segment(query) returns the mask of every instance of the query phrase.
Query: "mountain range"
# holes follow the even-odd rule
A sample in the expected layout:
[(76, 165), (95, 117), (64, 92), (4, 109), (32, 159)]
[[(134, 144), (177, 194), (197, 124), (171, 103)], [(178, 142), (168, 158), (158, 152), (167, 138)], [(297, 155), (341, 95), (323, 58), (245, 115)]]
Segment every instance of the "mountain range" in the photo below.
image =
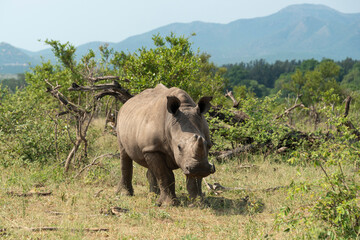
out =
[[(271, 62), (278, 60), (307, 59), (313, 58), (317, 59), (328, 58), (336, 60), (341, 60), (348, 57), (360, 60), (360, 13), (345, 14), (323, 5), (305, 4), (289, 6), (269, 16), (247, 19), (240, 19), (227, 24), (209, 23), (199, 21), (188, 23), (175, 23), (164, 26), (145, 33), (130, 37), (118, 43), (108, 43), (110, 47), (117, 51), (132, 52), (143, 46), (148, 48), (153, 47), (152, 36), (159, 33), (162, 37), (168, 35), (172, 32), (179, 36), (183, 35), (187, 37), (195, 32), (196, 36), (190, 37), (194, 50), (200, 47), (200, 51), (209, 53), (213, 62), (218, 65), (230, 63), (245, 62), (261, 58)], [(34, 52), (16, 48), (7, 43), (2, 42), (0, 46), (0, 73), (17, 72), (24, 72), (28, 67), (28, 63), (39, 64), (41, 55), (44, 59), (55, 59), (50, 49)], [(77, 47), (77, 56), (83, 56), (90, 48), (96, 52), (99, 46), (106, 42), (90, 42)]]

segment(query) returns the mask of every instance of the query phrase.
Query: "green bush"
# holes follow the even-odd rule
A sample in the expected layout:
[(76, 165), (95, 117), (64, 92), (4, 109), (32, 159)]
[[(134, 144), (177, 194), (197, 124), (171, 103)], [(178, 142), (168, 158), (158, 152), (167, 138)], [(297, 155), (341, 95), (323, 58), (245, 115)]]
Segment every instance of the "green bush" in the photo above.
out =
[[(289, 206), (285, 206), (282, 210), (277, 219), (278, 226), (286, 225), (288, 230), (304, 225), (308, 229), (307, 233), (311, 233), (318, 238), (343, 239), (351, 239), (358, 238), (360, 233), (360, 204), (358, 196), (360, 189), (359, 178), (360, 176), (359, 171), (349, 171), (345, 174), (344, 168), (351, 168), (359, 166), (360, 144), (353, 130), (347, 126), (347, 119), (337, 113), (342, 111), (343, 107), (337, 107), (334, 112), (333, 107), (324, 101), (325, 106), (322, 106), (322, 113), (327, 116), (327, 123), (330, 128), (325, 137), (319, 138), (310, 149), (298, 149), (292, 153), (292, 157), (289, 161), (296, 164), (312, 164), (322, 170), (323, 174), (322, 178), (317, 181), (311, 181), (294, 184), (290, 192), (290, 197), (293, 199), (300, 195), (305, 195), (312, 196), (310, 204), (306, 206), (300, 211)], [(333, 95), (331, 99), (335, 99), (339, 96)]]
[[(19, 91), (14, 94), (10, 94), (6, 96), (1, 100), (0, 111), (0, 148), (3, 153), (2, 164), (7, 165), (14, 161), (31, 162), (37, 161), (43, 163), (54, 162), (60, 152), (55, 152), (69, 149), (68, 134), (66, 130), (66, 124), (60, 118), (59, 120), (51, 119), (51, 115), (53, 115), (53, 110), (49, 109), (47, 105), (36, 102), (29, 91)], [(55, 123), (58, 127), (55, 133)]]

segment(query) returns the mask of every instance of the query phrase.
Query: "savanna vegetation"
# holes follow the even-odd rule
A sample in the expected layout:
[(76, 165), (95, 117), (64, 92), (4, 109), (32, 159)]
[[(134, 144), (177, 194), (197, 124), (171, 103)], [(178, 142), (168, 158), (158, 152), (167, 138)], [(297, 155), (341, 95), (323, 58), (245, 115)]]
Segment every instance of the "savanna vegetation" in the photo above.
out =
[[(188, 38), (172, 35), (164, 37), (155, 35), (152, 49), (140, 48), (135, 53), (116, 52), (106, 46), (100, 48), (101, 56), (96, 56), (92, 50), (79, 61), (75, 60), (76, 48), (70, 44), (51, 40), (46, 41), (52, 48), (58, 63), (43, 62), (24, 75), (26, 83), (19, 88), (9, 88), (3, 83), (0, 91), (0, 236), (7, 239), (37, 238), (56, 239), (262, 239), (360, 239), (359, 157), (360, 153), (359, 110), (359, 61), (349, 59), (336, 63), (330, 59), (267, 63), (262, 60), (219, 67), (210, 62), (210, 56), (192, 48)], [(145, 89), (159, 84), (183, 88), (196, 100), (205, 95), (214, 96), (213, 107), (207, 115), (213, 143), (209, 158), (217, 167), (216, 173), (206, 178), (203, 184), (205, 194), (204, 201), (190, 202), (186, 195), (185, 178), (178, 170), (175, 174), (177, 180), (176, 191), (181, 203), (179, 207), (156, 207), (156, 195), (149, 193), (144, 168), (134, 165), (134, 179), (135, 197), (114, 195), (120, 172), (116, 138), (113, 128), (117, 111), (126, 100)]]

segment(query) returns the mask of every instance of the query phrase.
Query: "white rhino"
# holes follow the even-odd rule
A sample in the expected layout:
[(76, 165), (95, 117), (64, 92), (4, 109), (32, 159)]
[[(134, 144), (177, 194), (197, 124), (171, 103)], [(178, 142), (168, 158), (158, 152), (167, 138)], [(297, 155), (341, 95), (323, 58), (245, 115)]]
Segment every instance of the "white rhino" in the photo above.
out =
[(201, 179), (215, 172), (215, 166), (208, 162), (208, 152), (212, 144), (210, 139), (208, 126), (203, 114), (209, 110), (211, 97), (202, 97), (197, 105), (185, 91), (174, 87), (169, 89), (161, 84), (152, 89), (148, 89), (128, 100), (120, 109), (117, 122), (117, 133), (120, 150), (121, 164), (121, 178), (117, 191), (133, 196), (132, 178), (133, 170), (133, 161), (148, 169), (147, 176), (150, 186), (150, 191), (160, 194), (158, 205), (174, 205), (178, 203), (175, 192), (175, 181), (173, 170), (181, 168), (187, 179), (187, 189), (192, 199), (198, 196), (202, 197), (201, 186)]

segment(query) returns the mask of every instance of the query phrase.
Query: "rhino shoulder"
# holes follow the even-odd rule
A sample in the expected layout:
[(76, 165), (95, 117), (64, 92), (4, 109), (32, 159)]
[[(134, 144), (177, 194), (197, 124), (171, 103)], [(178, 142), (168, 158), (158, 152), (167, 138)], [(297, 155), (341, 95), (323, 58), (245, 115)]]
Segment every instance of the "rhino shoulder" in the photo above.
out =
[(154, 89), (155, 90), (161, 90), (159, 91), (163, 90), (167, 90), (168, 88), (164, 85), (161, 83), (157, 85)]
[(196, 105), (192, 98), (190, 97), (188, 93), (183, 90), (176, 87), (173, 87), (169, 89), (168, 94), (170, 96), (175, 96), (179, 99), (182, 104), (194, 107)]

